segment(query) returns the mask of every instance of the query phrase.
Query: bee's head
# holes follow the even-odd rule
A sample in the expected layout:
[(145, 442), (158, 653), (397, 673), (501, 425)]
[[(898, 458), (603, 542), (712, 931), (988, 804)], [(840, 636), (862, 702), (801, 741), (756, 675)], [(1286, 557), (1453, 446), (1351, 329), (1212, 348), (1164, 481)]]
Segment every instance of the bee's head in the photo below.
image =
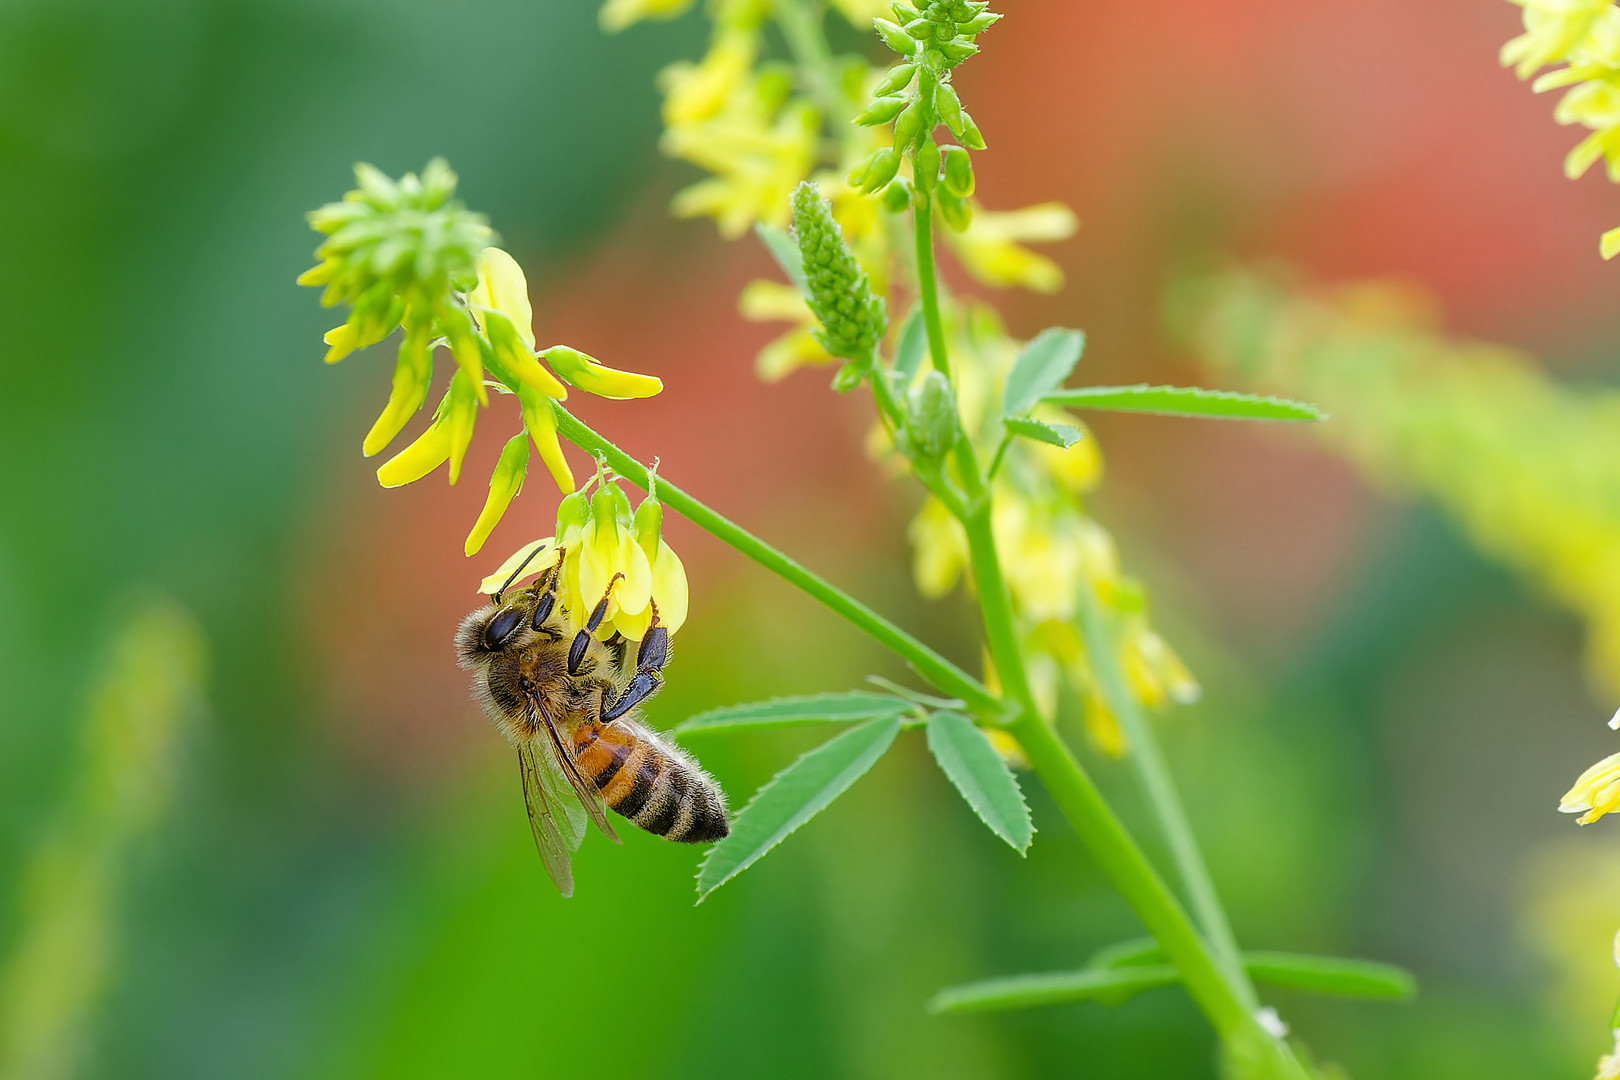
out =
[(524, 639), (524, 631), (529, 629), (538, 597), (536, 589), (527, 588), (519, 592), (507, 595), (498, 602), (492, 597), (491, 602), (469, 614), (458, 627), (455, 638), (457, 654), (464, 667), (477, 668)]
[(526, 626), (538, 631), (550, 613), (552, 604), (543, 601), (546, 583), (554, 571), (545, 574), (533, 585), (509, 595), (510, 587), (523, 573), (533, 559), (547, 548), (548, 544), (539, 544), (514, 570), (500, 590), (491, 595), (490, 602), (467, 616), (458, 628), (455, 639), (458, 656), (464, 667), (475, 668), (486, 664), (490, 659), (523, 640), (523, 632)]

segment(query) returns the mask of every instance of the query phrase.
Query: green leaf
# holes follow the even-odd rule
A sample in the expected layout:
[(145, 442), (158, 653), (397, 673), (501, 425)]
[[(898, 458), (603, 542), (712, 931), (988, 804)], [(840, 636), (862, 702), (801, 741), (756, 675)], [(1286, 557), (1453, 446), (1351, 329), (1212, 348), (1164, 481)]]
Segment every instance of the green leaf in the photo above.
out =
[(756, 233), (779, 266), (802, 294), (808, 297), (810, 292), (799, 247), (795, 240), (783, 229), (761, 222), (756, 222), (754, 227)]
[(1082, 355), (1085, 339), (1083, 332), (1059, 328), (1049, 328), (1027, 343), (1016, 358), (1007, 378), (1003, 392), (1003, 416), (1012, 417), (1024, 414), (1039, 400), (1062, 384)]
[(1313, 405), (1293, 400), (1209, 389), (1138, 384), (1133, 386), (1093, 387), (1059, 390), (1044, 394), (1042, 400), (1050, 404), (1071, 408), (1086, 408), (1225, 419), (1280, 420), (1322, 420), (1328, 417)]
[(1416, 980), (1410, 973), (1392, 965), (1365, 960), (1276, 952), (1249, 952), (1244, 954), (1245, 967), (1256, 981), (1325, 995), (1378, 1000), (1409, 1000), (1416, 994)]
[(926, 330), (920, 304), (914, 304), (901, 328), (897, 342), (894, 364), (896, 393), (902, 393), (909, 388), (927, 352)]
[[(986, 1011), (1023, 1008), (1090, 1000), (1116, 1006), (1144, 990), (1179, 982), (1177, 970), (1162, 962), (1162, 954), (1150, 939), (1129, 941), (1100, 951), (1088, 967), (1076, 971), (1019, 975), (980, 981), (940, 991), (929, 1004), (934, 1012)], [(1245, 952), (1243, 965), (1256, 982), (1326, 995), (1373, 1000), (1405, 1001), (1415, 996), (1415, 981), (1409, 973), (1391, 965), (1362, 960), (1271, 952)]]
[(847, 723), (900, 716), (912, 710), (912, 704), (902, 698), (885, 694), (850, 692), (778, 698), (760, 702), (721, 707), (692, 716), (675, 728), (677, 734), (721, 730), (747, 729), (817, 723)]
[(1114, 1005), (1121, 1004), (1142, 991), (1176, 983), (1180, 979), (1176, 969), (1167, 965), (1154, 965), (1013, 976), (980, 981), (942, 990), (929, 1002), (928, 1009), (934, 1013), (1008, 1010), (1089, 1000), (1095, 1000)]
[(1084, 437), (1081, 431), (1071, 426), (1062, 424), (1050, 424), (1028, 417), (1006, 417), (1003, 421), (1010, 433), (1066, 449), (1073, 445)]
[(936, 712), (929, 717), (926, 727), (927, 745), (941, 768), (980, 819), (995, 833), (1021, 854), (1026, 853), (1034, 831), (1029, 809), (1015, 777), (981, 730), (966, 716), (953, 712)]
[(873, 720), (844, 733), (800, 757), (760, 789), (732, 822), (731, 833), (711, 848), (700, 867), (697, 880), (698, 902), (760, 859), (785, 838), (825, 808), (871, 768), (893, 742), (902, 725), (897, 718)]

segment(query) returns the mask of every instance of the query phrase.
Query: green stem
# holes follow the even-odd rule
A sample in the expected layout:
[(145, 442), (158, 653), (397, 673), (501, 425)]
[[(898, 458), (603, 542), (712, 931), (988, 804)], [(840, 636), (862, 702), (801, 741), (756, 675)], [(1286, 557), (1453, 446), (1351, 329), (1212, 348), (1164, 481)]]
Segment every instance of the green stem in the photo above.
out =
[(1231, 985), (1252, 1011), (1259, 1003), (1229, 919), (1218, 894), (1157, 739), (1130, 689), (1118, 655), (1118, 638), (1089, 581), (1083, 580), (1078, 593), (1080, 616), (1088, 659), (1096, 676), (1103, 699), (1119, 721), (1125, 733), (1129, 759), (1166, 840), (1192, 909)]
[(777, 0), (773, 5), (773, 15), (793, 56), (812, 98), (834, 131), (838, 132), (853, 119), (854, 113), (838, 85), (838, 72), (823, 29), (824, 8), (818, 3), (807, 3), (800, 0)]
[(1006, 690), (1024, 706), (1010, 727), (1038, 776), (1094, 858), (1174, 964), (1192, 997), (1214, 1026), (1234, 1064), (1232, 1075), (1304, 1080), (1305, 1074), (1286, 1046), (1259, 1027), (1254, 1008), (1213, 955), (1197, 928), (1082, 766), (1035, 707), (1017, 641), (1010, 597), (1001, 574), (987, 504), (964, 520), (989, 648)]
[[(961, 699), (987, 718), (1001, 718), (1005, 710), (1002, 702), (979, 681), (893, 623), (773, 547), (694, 498), (662, 476), (658, 476), (658, 496), (665, 505), (814, 598), (910, 663), (919, 676), (947, 695)], [(602, 456), (617, 474), (644, 490), (649, 486), (646, 467), (576, 418), (559, 404), (552, 402), (559, 433), (590, 454)]]
[(917, 278), (931, 358), (935, 368), (950, 378), (950, 369), (938, 297), (932, 238), (931, 215), (931, 199), (925, 191), (919, 189), (913, 192), (913, 212)]

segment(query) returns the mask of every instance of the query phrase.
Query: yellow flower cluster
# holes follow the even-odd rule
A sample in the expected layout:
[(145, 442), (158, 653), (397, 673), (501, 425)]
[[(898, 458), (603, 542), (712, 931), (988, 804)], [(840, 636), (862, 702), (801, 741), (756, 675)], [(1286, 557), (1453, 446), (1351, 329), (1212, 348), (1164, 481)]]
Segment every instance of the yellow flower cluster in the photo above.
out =
[(567, 623), (575, 631), (585, 626), (597, 604), (607, 597), (610, 606), (596, 634), (604, 641), (616, 632), (633, 641), (640, 641), (652, 625), (663, 626), (671, 636), (683, 625), (687, 615), (689, 593), (683, 564), (661, 535), (662, 506), (653, 490), (632, 513), (629, 501), (617, 482), (602, 469), (584, 487), (560, 501), (555, 535), (524, 545), (480, 584), (479, 591), (491, 594), (555, 565), (560, 571), (556, 592)]
[(1277, 276), (1236, 270), (1181, 283), (1172, 300), (1172, 316), (1212, 373), (1317, 402), (1336, 419), (1316, 430), (1329, 445), (1385, 490), (1435, 499), (1481, 551), (1525, 576), (1587, 621), (1589, 670), (1607, 693), (1620, 696), (1620, 391), (1597, 387), (1565, 387), (1548, 378), (1529, 357), (1502, 346), (1450, 340), (1432, 331), (1411, 293), (1387, 284), (1361, 284), (1317, 295)]
[[(1520, 79), (1528, 78), (1549, 65), (1565, 65), (1538, 77), (1532, 87), (1537, 92), (1568, 87), (1554, 113), (1559, 124), (1580, 124), (1592, 131), (1565, 158), (1565, 174), (1573, 179), (1582, 175), (1600, 158), (1606, 161), (1609, 178), (1620, 183), (1620, 8), (1609, 0), (1511, 0), (1522, 7), (1525, 33), (1502, 46), (1501, 63), (1513, 66)], [(1605, 260), (1620, 254), (1620, 227), (1604, 233), (1599, 246)]]
[[(526, 278), (516, 261), (502, 249), (482, 244), (491, 235), (483, 220), (451, 200), (457, 178), (439, 158), (418, 177), (409, 173), (397, 183), (367, 164), (355, 167), (360, 187), (310, 215), (312, 226), (329, 237), (316, 252), (320, 262), (298, 278), (299, 284), (324, 287), (323, 305), (350, 304), (350, 318), (326, 334), (329, 363), (403, 330), (389, 402), (361, 445), (368, 458), (386, 448), (422, 406), (431, 386), (434, 348), (448, 346), (457, 368), (427, 430), (378, 469), (378, 480), (385, 488), (413, 483), (448, 462), (450, 484), (458, 481), (480, 408), (488, 406), (488, 387), (518, 397), (525, 429), (561, 492), (574, 490), (573, 477), (560, 449), (551, 402), (566, 400), (567, 385), (612, 399), (644, 398), (661, 392), (658, 378), (608, 368), (567, 345), (536, 350)], [(477, 552), (523, 485), (530, 451), (522, 435), (509, 441), (493, 474), (487, 502), (464, 547), (469, 556)]]
[[(1064, 687), (1080, 697), (1086, 730), (1098, 748), (1117, 756), (1128, 749), (1119, 723), (1104, 703), (1079, 630), (1081, 589), (1090, 588), (1121, 629), (1121, 661), (1136, 699), (1151, 707), (1194, 701), (1199, 686), (1166, 641), (1150, 627), (1141, 585), (1123, 572), (1112, 536), (1086, 512), (1084, 498), (1100, 480), (1103, 462), (1089, 434), (1067, 449), (1025, 439), (1012, 439), (992, 483), (992, 525), (1023, 638), (1032, 687), (1043, 713), (1054, 716)], [(995, 408), (1020, 344), (1009, 337), (993, 311), (980, 305), (961, 305), (948, 330), (956, 374), (956, 388), (963, 424), (984, 461), (991, 459), (1003, 434)], [(923, 595), (942, 598), (969, 575), (968, 544), (964, 529), (939, 499), (929, 496), (910, 525), (916, 583)], [(1038, 420), (1085, 429), (1080, 420), (1058, 408), (1039, 406), (1033, 414)]]
[[(805, 179), (813, 180), (832, 204), (835, 217), (878, 293), (885, 292), (893, 261), (909, 252), (910, 237), (891, 238), (895, 216), (907, 203), (886, 208), (880, 199), (860, 192), (847, 179), (851, 170), (889, 142), (888, 129), (851, 123), (887, 74), (859, 57), (797, 58), (791, 63), (765, 57), (767, 21), (801, 5), (801, 0), (717, 0), (710, 6), (713, 26), (709, 49), (699, 61), (672, 64), (660, 74), (665, 132), (660, 143), (666, 154), (696, 164), (711, 175), (677, 193), (672, 208), (679, 217), (712, 217), (724, 237), (737, 239), (758, 223), (781, 228), (789, 218), (791, 192)], [(1024, 245), (1062, 239), (1075, 231), (1075, 215), (1061, 204), (1049, 203), (1010, 212), (985, 211), (972, 200), (972, 219), (962, 232), (948, 231), (952, 251), (972, 278), (993, 287), (1019, 286), (1042, 292), (1053, 292), (1063, 281), (1059, 267)], [(747, 287), (738, 302), (745, 319), (794, 324), (758, 354), (757, 371), (772, 382), (802, 367), (834, 363), (809, 332), (815, 321), (795, 289), (761, 280)], [(612, 0), (601, 9), (604, 26), (617, 30), (643, 18), (667, 18), (685, 11), (691, 3), (668, 0)], [(860, 32), (871, 32), (874, 17), (889, 14), (889, 5), (872, 0), (839, 0), (834, 9)], [(818, 97), (797, 91), (797, 87), (818, 87)], [(908, 162), (901, 164), (902, 178), (910, 177)], [(810, 5), (792, 15), (802, 18)]]

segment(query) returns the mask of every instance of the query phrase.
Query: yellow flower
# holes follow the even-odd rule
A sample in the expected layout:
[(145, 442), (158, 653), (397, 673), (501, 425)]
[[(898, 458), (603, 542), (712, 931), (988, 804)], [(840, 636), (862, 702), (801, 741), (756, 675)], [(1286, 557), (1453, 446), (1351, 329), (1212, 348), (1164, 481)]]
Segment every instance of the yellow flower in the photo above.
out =
[(787, 221), (792, 190), (807, 176), (814, 162), (820, 131), (820, 115), (807, 100), (786, 101), (791, 86), (779, 72), (753, 73), (732, 90), (714, 115), (695, 121), (669, 125), (660, 143), (666, 154), (697, 164), (714, 175), (677, 193), (671, 207), (679, 217), (712, 216), (723, 236), (734, 238), (743, 235), (757, 220), (780, 226)]
[(968, 545), (965, 530), (942, 502), (930, 495), (924, 502), (908, 528), (908, 534), (914, 549), (914, 576), (918, 590), (926, 597), (937, 598), (947, 595), (955, 586), (968, 565)]
[(1606, 757), (1583, 772), (1560, 802), (1559, 811), (1565, 813), (1581, 813), (1578, 823), (1584, 826), (1620, 808), (1620, 752)]
[(709, 51), (698, 64), (682, 61), (666, 67), (659, 75), (659, 84), (665, 95), (662, 111), (665, 126), (673, 128), (698, 124), (719, 114), (735, 94), (743, 87), (757, 57), (758, 38), (751, 28), (718, 32)]
[(1544, 66), (1567, 59), (1585, 40), (1599, 17), (1610, 7), (1610, 0), (1511, 0), (1524, 8), (1523, 18), (1526, 33), (1511, 40), (1502, 47), (1500, 58), (1504, 66), (1515, 66), (1516, 74), (1523, 80)]
[[(524, 573), (514, 584), (560, 561), (561, 573), (556, 592), (568, 626), (576, 631), (585, 627), (598, 603), (606, 596), (610, 604), (596, 635), (604, 640), (616, 633), (639, 642), (655, 621), (673, 637), (688, 615), (689, 592), (683, 564), (661, 535), (662, 509), (655, 496), (648, 496), (631, 516), (628, 501), (616, 482), (601, 471), (591, 482), (598, 486), (593, 496), (578, 491), (565, 497), (559, 507), (556, 535), (526, 544), (480, 582), (479, 591), (493, 594), (528, 560)], [(548, 550), (559, 552), (550, 564), (544, 560)]]
[(1615, 1046), (1613, 1052), (1602, 1057), (1598, 1064), (1594, 1080), (1620, 1080), (1620, 1029), (1616, 1029), (1614, 1033)]
[(478, 403), (466, 371), (457, 370), (432, 424), (417, 440), (379, 467), (377, 475), (382, 487), (397, 487), (414, 482), (429, 474), (446, 461), (450, 460), (450, 483), (458, 481), (462, 462), (471, 439)]
[(599, 11), (599, 22), (604, 31), (611, 33), (620, 31), (644, 19), (669, 20), (684, 14), (692, 5), (692, 0), (608, 0)]
[(944, 235), (965, 269), (978, 281), (997, 287), (1018, 286), (1045, 293), (1055, 292), (1063, 282), (1062, 272), (1054, 262), (1022, 246), (1025, 242), (1048, 242), (1067, 238), (1077, 230), (1078, 222), (1072, 211), (1061, 203), (1049, 202), (1010, 212), (987, 211), (974, 204), (971, 223), (961, 233), (948, 229)]
[(777, 382), (801, 366), (821, 366), (835, 362), (810, 332), (818, 324), (799, 290), (792, 286), (769, 280), (755, 280), (745, 287), (738, 300), (739, 313), (751, 322), (784, 321), (795, 325), (763, 348), (756, 356), (756, 372), (762, 380)]
[(501, 519), (512, 500), (521, 490), (525, 478), (529, 454), (529, 437), (521, 432), (508, 441), (491, 477), (489, 494), (486, 503), (464, 545), (465, 555), (471, 556), (477, 553)]

